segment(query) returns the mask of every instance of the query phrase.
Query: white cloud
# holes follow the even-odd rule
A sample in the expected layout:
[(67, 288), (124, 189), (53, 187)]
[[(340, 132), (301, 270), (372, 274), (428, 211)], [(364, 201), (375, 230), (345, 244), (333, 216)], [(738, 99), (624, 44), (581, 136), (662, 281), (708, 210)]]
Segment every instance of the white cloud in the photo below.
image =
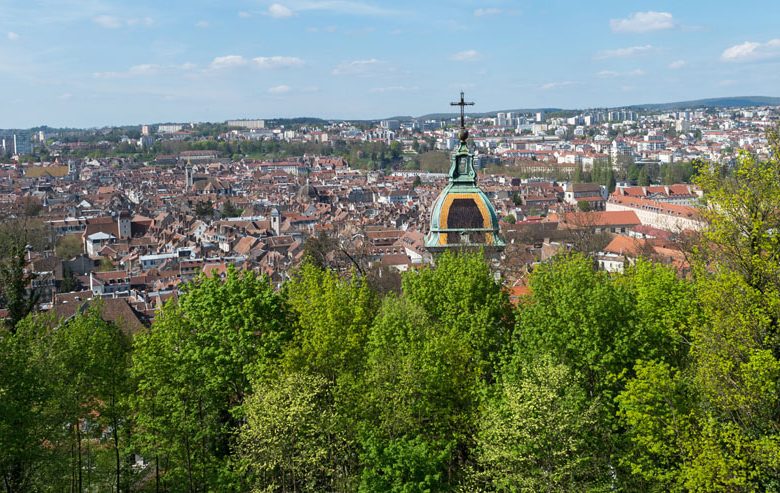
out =
[(607, 70), (603, 70), (597, 73), (597, 77), (604, 78), (630, 77), (633, 77), (645, 75), (645, 71), (641, 69), (635, 69), (630, 71), (622, 72)]
[(331, 12), (352, 15), (377, 16), (389, 16), (401, 14), (400, 12), (357, 1), (343, 0), (323, 0), (321, 1), (310, 1), (301, 3), (295, 10), (329, 11)]
[(268, 7), (268, 15), (274, 18), (287, 18), (293, 16), (294, 12), (289, 8), (281, 4), (275, 3)]
[(138, 75), (148, 75), (152, 74), (157, 73), (159, 69), (159, 65), (151, 64), (140, 64), (130, 68), (130, 73)]
[(150, 27), (154, 24), (154, 20), (150, 17), (145, 17), (143, 18), (130, 18), (126, 20), (126, 24), (129, 26), (142, 25), (146, 27)]
[(379, 93), (379, 94), (391, 92), (413, 92), (419, 89), (417, 86), (389, 86), (385, 87), (378, 87), (370, 89), (369, 93)]
[(401, 14), (402, 12), (381, 7), (371, 4), (353, 0), (288, 0), (287, 4), (273, 3), (267, 9), (266, 14), (274, 18), (288, 18), (301, 12), (310, 11), (321, 11), (347, 15), (372, 16), (392, 16)]
[(684, 67), (687, 63), (685, 60), (678, 60), (671, 62), (668, 66), (669, 69), (673, 69), (674, 70), (679, 69)]
[(155, 64), (140, 64), (131, 67), (127, 70), (122, 72), (115, 71), (103, 72), (97, 72), (93, 74), (97, 78), (109, 79), (124, 78), (145, 76), (156, 75), (161, 71), (162, 67)]
[(618, 32), (641, 33), (647, 32), (670, 29), (675, 27), (675, 22), (672, 14), (668, 12), (661, 12), (649, 11), (647, 12), (638, 12), (632, 13), (629, 17), (622, 19), (610, 19), (610, 26), (613, 32)]
[(474, 16), (479, 17), (486, 16), (497, 15), (502, 13), (502, 10), (498, 8), (479, 8), (474, 11)]
[(629, 47), (602, 51), (596, 54), (595, 59), (622, 58), (630, 57), (643, 54), (653, 50), (653, 46), (648, 44), (648, 45)]
[(111, 15), (99, 15), (92, 18), (92, 21), (99, 26), (108, 29), (117, 29), (126, 26), (139, 26), (150, 27), (154, 25), (154, 19), (150, 17), (136, 17), (124, 19)]
[(18, 40), (20, 36), (15, 32), (11, 32), (13, 31), (7, 33), (7, 39), (11, 41), (16, 41)]
[(373, 58), (372, 59), (356, 60), (348, 62), (344, 62), (338, 65), (331, 71), (332, 75), (343, 75), (366, 76), (374, 75), (381, 70), (385, 63)]
[(237, 14), (242, 18), (247, 18), (251, 17), (252, 14), (248, 12), (244, 11), (241, 11)]
[(540, 87), (543, 90), (551, 90), (565, 87), (574, 85), (577, 83), (573, 81), (557, 81), (553, 82), (549, 82), (544, 84)]
[(721, 55), (721, 60), (728, 62), (746, 62), (767, 60), (780, 57), (780, 39), (771, 39), (765, 43), (755, 42), (747, 42), (729, 47)]
[(107, 15), (99, 15), (92, 19), (98, 26), (109, 29), (114, 29), (122, 27), (122, 21), (118, 17)]
[(459, 52), (452, 55), (449, 59), (456, 61), (475, 61), (482, 57), (478, 51), (471, 49)]
[(201, 20), (201, 21), (196, 22), (195, 27), (202, 28), (207, 28), (210, 26), (209, 22), (205, 20)]
[(291, 91), (291, 87), (287, 85), (282, 84), (282, 85), (275, 86), (268, 88), (268, 92), (272, 94), (283, 94), (287, 93)]
[(296, 57), (280, 56), (272, 56), (270, 57), (257, 57), (252, 60), (259, 68), (266, 69), (272, 69), (287, 68), (300, 67), (304, 65), (304, 61), (301, 59)]
[(243, 66), (247, 64), (247, 60), (243, 57), (239, 55), (228, 55), (214, 58), (210, 65), (210, 69), (224, 69), (238, 67)]

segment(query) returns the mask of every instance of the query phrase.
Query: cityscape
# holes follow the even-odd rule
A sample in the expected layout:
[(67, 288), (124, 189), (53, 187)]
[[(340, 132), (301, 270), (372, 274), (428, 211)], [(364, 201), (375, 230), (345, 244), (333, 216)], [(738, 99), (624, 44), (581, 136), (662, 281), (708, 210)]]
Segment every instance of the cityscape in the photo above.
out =
[[(186, 282), (201, 274), (224, 273), (229, 265), (264, 273), (280, 285), (303, 259), (309, 239), (329, 240), (324, 262), (349, 270), (346, 253), (364, 269), (399, 273), (431, 263), (433, 258), (423, 245), (434, 200), (446, 183), (450, 154), (458, 146), (457, 116), (445, 118), (367, 121), (231, 120), (210, 124), (171, 123), (85, 130), (44, 129), (6, 134), (0, 142), (5, 153), (0, 199), (8, 213), (33, 209), (50, 231), (54, 249), (30, 253), (38, 283), (49, 285), (43, 301), (54, 309), (73, 309), (72, 297), (110, 296), (124, 300), (145, 321)], [(658, 259), (685, 271), (688, 267), (674, 240), (686, 231), (701, 229), (703, 223), (694, 206), (702, 194), (690, 181), (697, 160), (731, 166), (741, 150), (768, 157), (770, 151), (764, 131), (777, 124), (780, 113), (776, 106), (710, 107), (660, 111), (621, 108), (599, 111), (507, 112), (465, 118), (479, 183), (497, 211), (508, 249), (495, 266), (507, 288), (523, 293), (525, 265), (544, 260), (561, 249), (571, 248), (574, 231), (587, 231), (594, 237), (588, 253), (596, 254), (602, 269), (622, 271), (624, 262), (653, 245)], [(58, 289), (65, 277), (85, 291), (67, 294)]]
[(6, 96), (0, 118), (0, 475), (5, 492), (204, 492), (779, 491), (780, 483), (780, 186), (779, 5), (648, 2), (631, 6), (502, 0), (415, 4), (411, 2), (263, 0), (136, 2), (132, 9), (111, 0), (36, 0), (0, 7), (0, 67)]

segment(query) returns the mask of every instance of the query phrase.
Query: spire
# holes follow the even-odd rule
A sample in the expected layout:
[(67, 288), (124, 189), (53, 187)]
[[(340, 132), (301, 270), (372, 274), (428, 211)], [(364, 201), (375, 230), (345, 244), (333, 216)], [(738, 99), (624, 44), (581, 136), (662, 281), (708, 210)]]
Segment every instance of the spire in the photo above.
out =
[(473, 156), (469, 152), (467, 142), (469, 135), (465, 127), (465, 106), (473, 106), (475, 102), (466, 102), (463, 91), (461, 91), (459, 101), (450, 103), (451, 106), (460, 106), (460, 129), (458, 133), (459, 145), (452, 158), (452, 163), (449, 172), (449, 179), (450, 183), (458, 183), (472, 186), (476, 186), (476, 172), (473, 166)]
[(460, 100), (457, 102), (451, 102), (450, 105), (453, 106), (460, 106), (460, 125), (459, 138), (461, 146), (465, 146), (468, 138), (468, 132), (465, 127), (465, 106), (472, 106), (476, 103), (472, 102), (466, 102), (464, 98), (464, 93), (462, 90), (460, 93)]

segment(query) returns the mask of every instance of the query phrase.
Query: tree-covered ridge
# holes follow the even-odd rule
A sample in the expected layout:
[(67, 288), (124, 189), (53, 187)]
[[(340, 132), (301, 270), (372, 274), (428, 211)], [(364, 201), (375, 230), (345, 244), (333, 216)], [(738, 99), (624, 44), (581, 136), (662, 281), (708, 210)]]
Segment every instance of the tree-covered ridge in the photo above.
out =
[(42, 315), (26, 316), (0, 335), (0, 470), (5, 491), (401, 491), (780, 491), (780, 271), (777, 267), (780, 196), (777, 192), (778, 153), (764, 162), (742, 153), (733, 174), (705, 164), (696, 172), (708, 202), (702, 210), (710, 225), (691, 254), (692, 275), (681, 279), (672, 267), (639, 260), (622, 275), (595, 271), (592, 259), (581, 255), (560, 256), (535, 268), (530, 278), (531, 292), (514, 308), (480, 254), (444, 254), (433, 267), (403, 274), (401, 293), (381, 294), (357, 271), (347, 277), (307, 262), (278, 292), (265, 277), (229, 269), (224, 279), (201, 277), (161, 310), (151, 328), (133, 339), (100, 317), (99, 305), (65, 322)]

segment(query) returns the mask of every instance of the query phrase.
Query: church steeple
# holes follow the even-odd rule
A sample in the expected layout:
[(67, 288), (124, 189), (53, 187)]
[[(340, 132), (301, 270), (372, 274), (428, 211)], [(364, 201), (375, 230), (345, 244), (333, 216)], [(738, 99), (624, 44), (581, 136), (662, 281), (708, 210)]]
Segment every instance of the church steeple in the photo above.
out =
[(466, 102), (464, 99), (464, 94), (461, 90), (460, 97), (460, 101), (449, 103), (453, 106), (460, 106), (460, 128), (458, 133), (459, 143), (450, 167), (449, 176), (450, 183), (456, 182), (476, 186), (476, 172), (473, 166), (473, 156), (469, 153), (467, 141), (469, 136), (468, 131), (465, 127), (465, 114), (464, 110), (466, 105), (474, 105), (474, 102)]
[(487, 197), (477, 184), (476, 173), (473, 163), (473, 157), (468, 148), (468, 132), (465, 127), (465, 106), (475, 104), (465, 101), (463, 91), (459, 101), (450, 104), (460, 107), (459, 147), (452, 153), (448, 184), (435, 201), (430, 221), (430, 229), (425, 241), (426, 248), (435, 253), (450, 248), (478, 247), (493, 249), (502, 249), (505, 243), (499, 236), (499, 224), (495, 210)]

